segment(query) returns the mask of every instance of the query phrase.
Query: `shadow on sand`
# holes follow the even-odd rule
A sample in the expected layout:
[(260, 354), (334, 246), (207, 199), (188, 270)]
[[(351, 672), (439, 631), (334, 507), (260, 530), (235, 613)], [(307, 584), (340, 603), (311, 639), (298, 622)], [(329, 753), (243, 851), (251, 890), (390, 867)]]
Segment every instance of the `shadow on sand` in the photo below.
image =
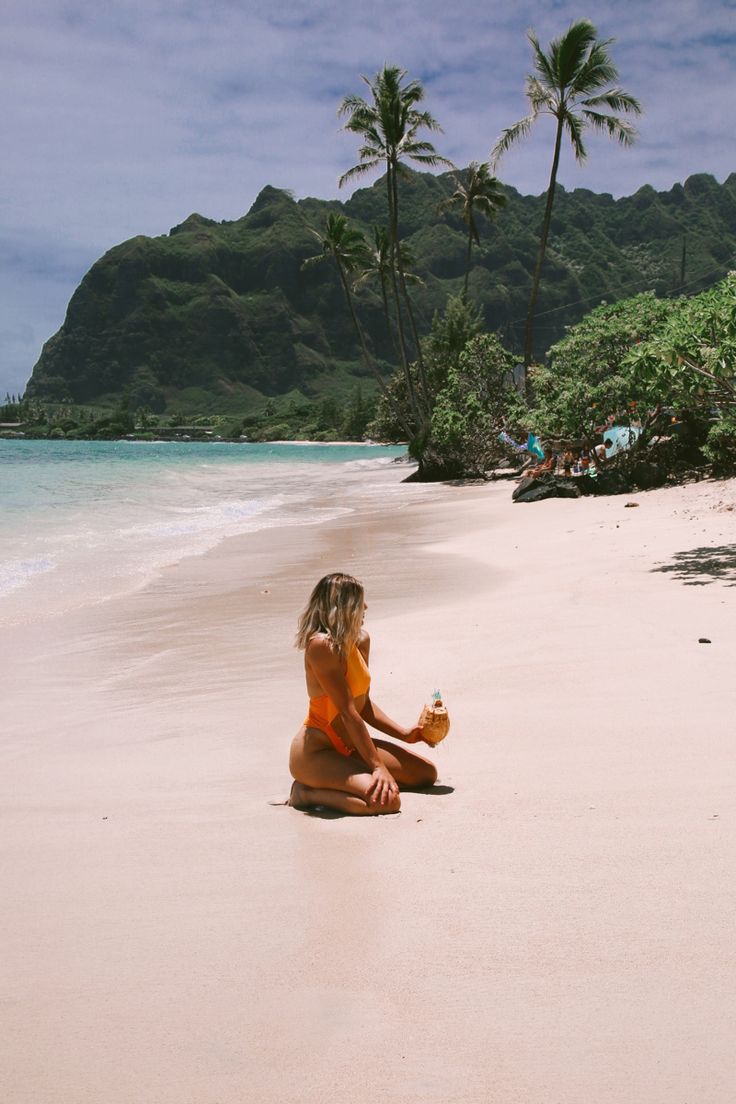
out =
[(653, 572), (673, 574), (674, 578), (686, 585), (701, 586), (717, 581), (725, 582), (729, 586), (736, 586), (736, 544), (714, 547), (697, 548), (675, 553), (671, 561), (652, 569)]

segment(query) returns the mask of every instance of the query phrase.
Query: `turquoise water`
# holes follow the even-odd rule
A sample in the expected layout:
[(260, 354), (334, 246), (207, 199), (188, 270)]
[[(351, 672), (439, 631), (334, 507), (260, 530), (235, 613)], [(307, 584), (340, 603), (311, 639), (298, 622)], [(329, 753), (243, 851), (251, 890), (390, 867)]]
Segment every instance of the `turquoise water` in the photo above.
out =
[(356, 509), (356, 501), (377, 504), (397, 490), (406, 471), (392, 462), (405, 451), (401, 448), (358, 445), (303, 445), (147, 442), (87, 442), (0, 440), (0, 617), (4, 598), (42, 596), (56, 608), (75, 604), (84, 592), (96, 600), (148, 582), (161, 567), (207, 550), (226, 537), (266, 527), (314, 524)]

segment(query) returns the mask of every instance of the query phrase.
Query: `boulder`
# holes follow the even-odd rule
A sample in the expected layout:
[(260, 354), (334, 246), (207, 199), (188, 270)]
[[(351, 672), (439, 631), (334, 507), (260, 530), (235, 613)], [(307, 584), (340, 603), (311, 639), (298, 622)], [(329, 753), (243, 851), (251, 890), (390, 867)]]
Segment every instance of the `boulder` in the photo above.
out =
[(547, 473), (543, 473), (537, 476), (529, 476), (523, 479), (512, 494), (512, 500), (516, 502), (533, 502), (555, 497), (568, 498), (579, 498), (581, 493), (576, 481)]

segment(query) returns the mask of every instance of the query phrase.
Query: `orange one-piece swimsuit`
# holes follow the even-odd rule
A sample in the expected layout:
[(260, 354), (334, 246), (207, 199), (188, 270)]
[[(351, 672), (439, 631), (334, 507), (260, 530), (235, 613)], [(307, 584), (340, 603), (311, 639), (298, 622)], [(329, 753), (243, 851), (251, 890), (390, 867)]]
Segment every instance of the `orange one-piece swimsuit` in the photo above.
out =
[[(325, 733), (336, 750), (344, 756), (350, 756), (355, 750), (346, 744), (332, 726), (332, 722), (340, 712), (327, 693), (315, 698), (310, 698), (308, 715), (304, 723), (306, 727), (315, 728)], [(347, 657), (346, 681), (354, 699), (367, 694), (371, 681), (368, 667), (359, 648), (355, 644)]]

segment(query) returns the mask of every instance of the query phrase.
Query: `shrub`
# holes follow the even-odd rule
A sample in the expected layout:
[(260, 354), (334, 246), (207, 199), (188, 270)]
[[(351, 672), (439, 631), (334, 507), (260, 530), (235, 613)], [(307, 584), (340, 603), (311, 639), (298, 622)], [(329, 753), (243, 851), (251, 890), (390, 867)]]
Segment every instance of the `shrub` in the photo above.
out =
[(505, 426), (515, 427), (523, 420), (526, 409), (512, 382), (514, 358), (501, 344), (496, 335), (486, 334), (472, 339), (461, 354), (457, 365), (450, 368), (446, 387), (439, 394), (432, 417), (430, 445), (427, 450), (426, 461), (447, 476), (482, 474), (503, 451), (498, 441), (498, 435)]
[(711, 427), (703, 451), (707, 458), (713, 465), (714, 474), (721, 475), (728, 475), (736, 473), (736, 414), (728, 414), (722, 418)]

